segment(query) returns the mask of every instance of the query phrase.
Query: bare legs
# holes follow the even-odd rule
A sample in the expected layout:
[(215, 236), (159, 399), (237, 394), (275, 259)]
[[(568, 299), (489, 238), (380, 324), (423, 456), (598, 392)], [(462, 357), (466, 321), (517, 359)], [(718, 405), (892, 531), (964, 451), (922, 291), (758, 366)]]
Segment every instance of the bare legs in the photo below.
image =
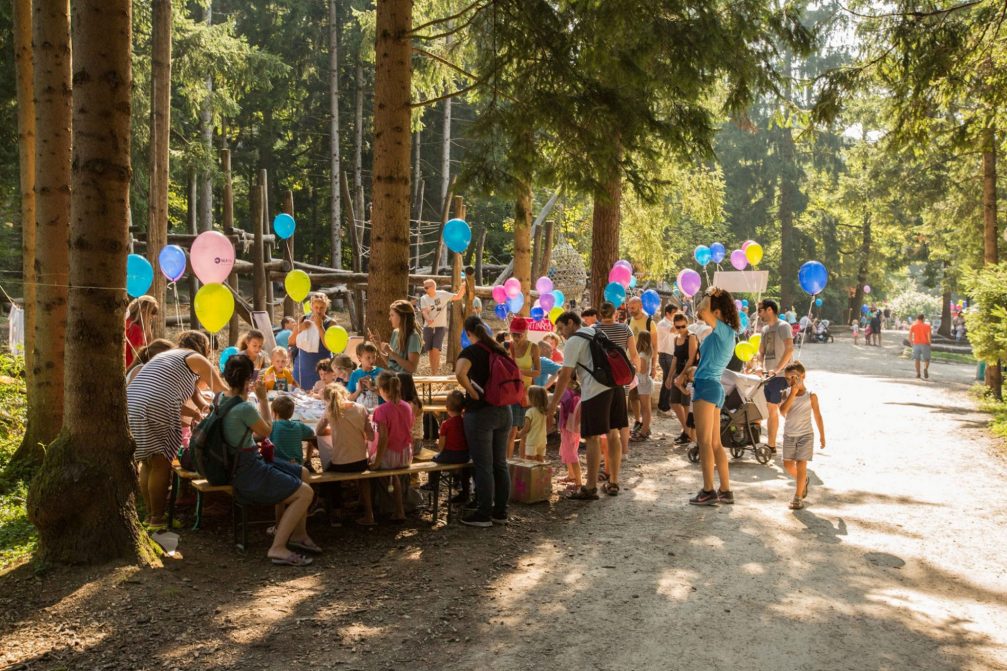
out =
[(431, 375), (435, 376), (439, 375), (440, 365), (440, 357), (441, 353), (439, 349), (431, 348), (429, 351), (429, 359), (431, 370)]
[(778, 430), (780, 421), (780, 415), (779, 404), (768, 403), (769, 416), (767, 423), (767, 444), (771, 449), (775, 450)]
[(302, 482), (296, 491), (281, 503), (284, 507), (275, 531), (272, 544), (267, 553), (268, 558), (282, 559), (287, 558), (290, 553), (286, 546), (291, 540), (307, 544), (313, 544), (307, 534), (306, 529), (306, 514), (315, 494), (309, 484)]
[(139, 469), (139, 480), (141, 492), (147, 512), (147, 523), (154, 526), (163, 524), (167, 497), (170, 486), (171, 474), (171, 465), (163, 455), (155, 454), (140, 462)]
[(807, 473), (807, 461), (784, 460), (783, 465), (784, 469), (789, 475), (795, 479), (795, 490), (794, 499), (800, 499), (805, 497), (807, 493), (806, 489)]
[(719, 410), (714, 404), (697, 399), (694, 403), (694, 415), (697, 439), (703, 476), (703, 490), (708, 491), (714, 491), (714, 472), (715, 466), (719, 475), (721, 492), (730, 492), (729, 468), (727, 455), (721, 443), (719, 432)]

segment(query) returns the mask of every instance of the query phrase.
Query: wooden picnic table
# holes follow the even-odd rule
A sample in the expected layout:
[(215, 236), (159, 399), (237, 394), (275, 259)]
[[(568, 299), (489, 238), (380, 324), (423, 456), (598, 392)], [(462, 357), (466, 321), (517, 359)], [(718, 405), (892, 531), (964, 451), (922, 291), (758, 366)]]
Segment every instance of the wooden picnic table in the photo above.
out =
[(435, 388), (439, 391), (449, 392), (460, 387), (454, 375), (444, 375), (438, 376), (426, 375), (424, 376), (414, 376), (413, 380), (422, 401), (426, 405), (433, 405), (435, 394), (434, 395)]

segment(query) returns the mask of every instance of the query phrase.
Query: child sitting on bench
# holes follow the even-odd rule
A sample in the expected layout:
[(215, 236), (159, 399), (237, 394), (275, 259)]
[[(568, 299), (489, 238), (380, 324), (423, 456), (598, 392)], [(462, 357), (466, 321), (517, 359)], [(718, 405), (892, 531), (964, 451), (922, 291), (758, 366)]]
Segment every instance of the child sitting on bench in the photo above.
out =
[[(460, 390), (454, 390), (447, 396), (446, 407), (448, 418), (439, 426), (438, 454), (433, 457), (433, 461), (440, 464), (462, 464), (470, 462), (470, 458), (464, 430), (462, 414), (465, 402), (465, 396)], [(460, 493), (451, 499), (449, 503), (466, 503), (470, 495), (470, 469), (466, 469), (454, 475), (456, 485), (461, 477)], [(437, 492), (441, 472), (430, 472), (428, 484), (422, 488)]]

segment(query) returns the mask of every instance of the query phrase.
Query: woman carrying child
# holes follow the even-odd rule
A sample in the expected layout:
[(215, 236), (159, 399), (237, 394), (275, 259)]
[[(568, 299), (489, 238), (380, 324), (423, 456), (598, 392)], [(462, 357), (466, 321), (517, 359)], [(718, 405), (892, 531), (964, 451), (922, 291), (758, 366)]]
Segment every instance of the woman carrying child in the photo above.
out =
[[(330, 472), (345, 473), (361, 473), (369, 469), (367, 446), (374, 438), (374, 431), (366, 409), (362, 405), (351, 400), (347, 391), (341, 384), (329, 384), (325, 391), (326, 413), (315, 428), (318, 436), (331, 436), (331, 457), (325, 469)], [(369, 482), (361, 482), (359, 487), (361, 500), (364, 510), (364, 516), (356, 521), (358, 525), (371, 526), (375, 525)]]
[[(401, 383), (398, 376), (390, 371), (383, 371), (378, 378), (378, 392), (384, 402), (375, 409), (373, 418), (378, 430), (378, 438), (376, 451), (371, 461), (371, 467), (375, 470), (393, 470), (406, 468), (412, 463), (412, 437), (413, 411), (411, 406), (402, 399)], [(404, 502), (404, 485), (401, 478), (393, 477), (392, 481), (395, 510), (393, 521), (405, 521)]]

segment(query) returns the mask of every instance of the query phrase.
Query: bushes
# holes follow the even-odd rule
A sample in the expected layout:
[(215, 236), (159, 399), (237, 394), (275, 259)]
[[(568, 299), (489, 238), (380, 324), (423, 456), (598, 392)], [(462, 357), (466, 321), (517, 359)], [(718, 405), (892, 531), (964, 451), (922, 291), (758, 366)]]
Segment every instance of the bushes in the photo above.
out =
[(924, 293), (914, 289), (906, 289), (892, 298), (889, 302), (890, 308), (895, 316), (912, 320), (919, 314), (924, 314), (929, 318), (941, 317), (941, 298)]
[(965, 284), (972, 299), (973, 308), (968, 311), (965, 316), (971, 345), (976, 358), (991, 364), (1007, 359), (1007, 263), (1001, 263), (978, 270), (965, 277)]

